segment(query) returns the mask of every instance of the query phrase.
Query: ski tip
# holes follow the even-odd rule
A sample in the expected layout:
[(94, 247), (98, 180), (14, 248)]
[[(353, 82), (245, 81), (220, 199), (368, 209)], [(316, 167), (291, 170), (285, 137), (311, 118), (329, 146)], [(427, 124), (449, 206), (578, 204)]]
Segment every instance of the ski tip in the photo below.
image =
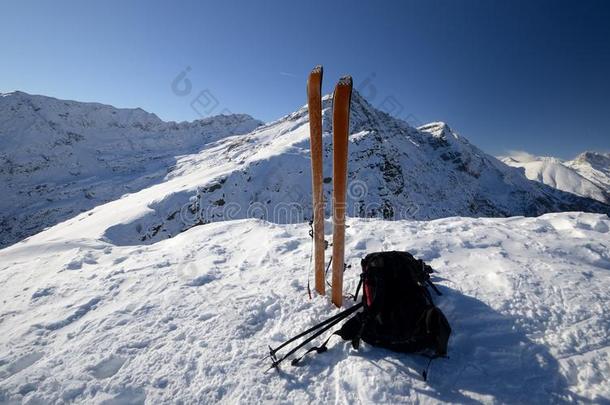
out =
[(317, 65), (311, 70), (311, 74), (322, 74), (323, 70), (323, 66), (321, 65)]
[(345, 75), (347, 76), (342, 76), (339, 80), (337, 84), (337, 86), (345, 86), (352, 87), (352, 77), (349, 75)]
[[(323, 75), (323, 69), (322, 65), (317, 65), (311, 71), (307, 80), (307, 90), (308, 96), (312, 91), (314, 95), (315, 94), (321, 92), (322, 83)], [(317, 89), (314, 87), (318, 87)], [(316, 97), (320, 97), (319, 95)]]

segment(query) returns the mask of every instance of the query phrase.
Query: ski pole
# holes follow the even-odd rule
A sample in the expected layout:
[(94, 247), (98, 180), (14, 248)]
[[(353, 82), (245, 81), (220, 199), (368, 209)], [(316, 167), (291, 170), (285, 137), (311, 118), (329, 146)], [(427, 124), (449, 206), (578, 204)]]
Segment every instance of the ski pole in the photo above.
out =
[[(282, 344), (276, 348), (269, 347), (270, 351), (269, 357), (273, 358), (275, 357), (275, 353), (292, 342), (307, 335), (316, 330), (330, 323), (335, 324), (342, 319), (354, 312), (358, 309), (364, 304), (359, 303), (355, 305), (310, 328), (303, 332), (295, 336)], [(311, 340), (307, 340), (305, 343)]]
[[(288, 357), (293, 354), (305, 345), (331, 328), (342, 320), (342, 317), (334, 320), (310, 337), (288, 352), (288, 353), (278, 360), (274, 360), (272, 366), (268, 369), (266, 371), (270, 370), (272, 368), (277, 368), (278, 365)], [(343, 312), (351, 311), (344, 316), (346, 316), (353, 312), (363, 304), (360, 303)]]

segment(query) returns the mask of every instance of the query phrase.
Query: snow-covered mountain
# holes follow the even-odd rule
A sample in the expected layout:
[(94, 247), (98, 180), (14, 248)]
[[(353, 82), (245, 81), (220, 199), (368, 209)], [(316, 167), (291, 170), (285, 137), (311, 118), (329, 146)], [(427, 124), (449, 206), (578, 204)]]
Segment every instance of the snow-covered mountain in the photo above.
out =
[[(358, 262), (365, 254), (382, 250), (407, 250), (430, 263), (437, 271), (435, 281), (444, 294), (436, 300), (453, 327), (448, 359), (435, 359), (426, 384), (419, 375), (427, 360), (363, 345), (357, 354), (345, 342), (334, 341), (327, 353), (276, 373), (264, 373), (268, 348), (337, 312), (325, 296), (308, 300), (306, 290), (311, 241), (305, 220), (310, 214), (309, 127), (305, 108), (241, 135), (197, 129), (200, 124), (165, 124), (137, 109), (134, 121), (122, 117), (123, 136), (109, 128), (103, 131), (81, 129), (84, 139), (49, 129), (47, 114), (28, 127), (13, 114), (2, 112), (2, 149), (5, 181), (17, 184), (55, 183), (83, 173), (83, 181), (99, 175), (117, 189), (127, 180), (139, 185), (116, 194), (122, 197), (96, 206), (0, 251), (0, 403), (254, 403), (258, 402), (417, 403), (540, 403), (607, 402), (610, 355), (610, 255), (610, 222), (605, 214), (559, 213), (533, 218), (445, 218), (424, 222), (388, 219), (528, 215), (558, 210), (588, 210), (608, 213), (608, 206), (527, 179), (523, 173), (487, 155), (440, 122), (414, 128), (373, 108), (354, 92), (349, 163), (349, 215), (382, 219), (348, 218), (346, 253), (345, 293), (353, 291), (359, 279)], [(330, 97), (324, 99), (326, 198), (331, 199)], [(195, 135), (185, 129), (184, 142), (173, 139), (163, 127), (195, 126)], [(88, 197), (73, 193), (68, 204), (81, 204)], [(92, 111), (89, 119), (97, 127), (106, 122)], [(48, 205), (40, 191), (39, 209)], [(129, 167), (142, 168), (130, 178)], [(45, 147), (56, 152), (39, 157)], [(47, 139), (63, 139), (57, 147)], [(170, 150), (159, 159), (149, 158)], [(143, 148), (151, 154), (136, 155)]]
[(164, 122), (154, 115), (139, 109), (118, 109), (107, 105), (69, 101), (17, 92), (0, 94), (0, 193), (3, 197), (0, 201), (0, 248), (82, 212), (127, 193), (137, 191), (163, 179), (174, 167), (176, 156), (198, 152), (206, 145), (230, 135), (247, 133), (263, 123), (245, 115), (222, 115), (187, 123)]
[[(527, 179), (519, 170), (509, 167), (478, 149), (443, 123), (430, 124), (417, 129), (372, 107), (357, 93), (353, 93), (349, 153), (348, 215), (364, 217), (431, 219), (452, 216), (531, 216), (554, 211), (588, 211), (608, 213), (610, 208), (602, 203), (567, 193)], [(145, 240), (151, 243), (177, 234), (194, 225), (220, 220), (256, 217), (279, 223), (301, 222), (311, 217), (311, 198), (308, 113), (304, 107), (293, 113), (243, 136), (226, 137), (202, 153), (180, 159), (176, 168), (159, 188), (152, 188), (127, 198), (138, 199), (143, 206), (141, 215), (128, 214), (120, 223), (108, 230), (106, 236), (117, 243), (130, 244)], [(331, 98), (327, 97), (323, 100), (324, 130), (325, 194), (328, 202), (332, 200)], [(331, 212), (327, 204), (327, 216)]]
[[(221, 116), (190, 123), (167, 123), (141, 110), (121, 110), (98, 104), (71, 102), (20, 93), (12, 93), (1, 97), (0, 120), (2, 192), (9, 197), (2, 200), (3, 244), (8, 244), (76, 214), (122, 196), (140, 202), (138, 213), (126, 212), (127, 218), (116, 217), (116, 227), (109, 227), (107, 237), (121, 243), (152, 242), (175, 235), (196, 224), (225, 219), (256, 217), (280, 223), (303, 222), (311, 216), (308, 116), (306, 106), (272, 123), (262, 125), (248, 116)], [(364, 217), (431, 219), (452, 216), (529, 216), (556, 211), (577, 211), (610, 212), (609, 206), (528, 180), (523, 174), (481, 151), (443, 123), (432, 123), (416, 129), (404, 122), (376, 109), (354, 91), (352, 102), (350, 137), (348, 215)], [(326, 200), (331, 201), (331, 112), (332, 98), (327, 96), (323, 99)]]
[(565, 165), (576, 170), (579, 174), (606, 191), (610, 195), (610, 153), (601, 153), (588, 151), (580, 154), (575, 159), (564, 162)]
[(548, 185), (557, 189), (599, 201), (608, 204), (610, 203), (610, 155), (593, 152), (584, 152), (572, 160), (565, 161), (554, 157), (541, 157), (521, 152), (499, 158), (506, 164), (514, 167), (523, 168), (525, 174), (528, 178)]

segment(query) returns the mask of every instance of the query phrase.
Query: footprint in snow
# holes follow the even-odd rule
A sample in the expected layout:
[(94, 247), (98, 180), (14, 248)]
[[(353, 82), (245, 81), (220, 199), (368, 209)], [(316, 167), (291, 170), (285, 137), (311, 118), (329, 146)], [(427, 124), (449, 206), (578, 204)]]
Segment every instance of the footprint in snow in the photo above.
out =
[(83, 383), (69, 382), (63, 392), (62, 397), (64, 401), (69, 402), (74, 401), (77, 397), (83, 393), (86, 387), (87, 386)]
[(204, 313), (200, 315), (197, 318), (198, 321), (206, 321), (215, 317), (219, 315), (212, 313)]
[(98, 263), (95, 257), (91, 252), (87, 252), (87, 253), (79, 257), (78, 255), (65, 265), (64, 270), (78, 270), (82, 268), (83, 264), (96, 264)]
[(290, 252), (296, 250), (299, 246), (300, 245), (299, 241), (293, 240), (284, 243), (278, 246), (276, 249), (278, 252), (285, 253)]
[(4, 379), (9, 377), (21, 371), (26, 369), (31, 366), (43, 357), (43, 353), (37, 352), (33, 352), (25, 355), (12, 362), (5, 367), (0, 370), (0, 379)]
[(161, 389), (165, 389), (167, 386), (169, 382), (167, 378), (163, 377), (159, 377), (161, 378), (157, 378), (153, 383), (153, 387)]
[(35, 292), (32, 295), (31, 300), (35, 300), (39, 298), (51, 295), (53, 295), (55, 288), (56, 287), (47, 287), (45, 288), (39, 289)]
[(111, 377), (117, 373), (123, 365), (125, 363), (126, 359), (116, 356), (110, 356), (110, 357), (102, 361), (95, 365), (88, 368), (88, 370), (95, 378), (99, 379), (103, 379)]
[(156, 268), (162, 268), (169, 267), (173, 264), (168, 260), (164, 260), (166, 261), (159, 262), (154, 264), (153, 267)]
[(128, 387), (123, 389), (120, 393), (114, 397), (103, 401), (100, 405), (120, 405), (128, 404), (132, 405), (143, 404), (146, 402), (146, 394), (143, 388), (138, 388)]
[(595, 221), (592, 223), (586, 223), (578, 222), (577, 225), (578, 228), (582, 229), (595, 231), (601, 233), (607, 233), (609, 230), (609, 226), (608, 226), (606, 221), (598, 220), (599, 221)]
[(44, 325), (33, 325), (36, 327), (42, 327), (46, 329), (51, 331), (59, 329), (64, 327), (78, 320), (84, 316), (92, 310), (96, 309), (97, 305), (101, 300), (101, 297), (94, 297), (87, 302), (77, 307), (75, 311), (62, 320), (57, 321)]
[(19, 388), (18, 392), (23, 396), (24, 396), (33, 391), (36, 391), (37, 389), (37, 385), (33, 383), (26, 383), (22, 385)]
[(64, 269), (67, 270), (77, 270), (82, 268), (82, 264), (83, 264), (82, 260), (78, 259), (74, 259), (69, 262), (66, 265)]
[(182, 263), (178, 265), (177, 272), (179, 277), (184, 280), (187, 286), (198, 287), (214, 281), (219, 277), (216, 271), (211, 270), (202, 263), (196, 262), (191, 262), (187, 263)]
[(235, 331), (235, 336), (240, 339), (251, 337), (262, 329), (269, 320), (277, 318), (281, 306), (274, 297), (267, 297), (263, 298), (257, 298), (248, 303), (246, 307), (241, 310), (242, 314), (239, 329)]
[(198, 287), (206, 284), (216, 280), (218, 278), (217, 277), (211, 274), (205, 274), (194, 278), (187, 282), (188, 287), (189, 286)]
[(367, 241), (364, 239), (362, 239), (355, 243), (355, 244), (353, 248), (355, 250), (365, 250), (367, 247)]
[(128, 259), (128, 257), (126, 256), (120, 256), (122, 257), (118, 257), (113, 260), (113, 265), (116, 265), (121, 263)]

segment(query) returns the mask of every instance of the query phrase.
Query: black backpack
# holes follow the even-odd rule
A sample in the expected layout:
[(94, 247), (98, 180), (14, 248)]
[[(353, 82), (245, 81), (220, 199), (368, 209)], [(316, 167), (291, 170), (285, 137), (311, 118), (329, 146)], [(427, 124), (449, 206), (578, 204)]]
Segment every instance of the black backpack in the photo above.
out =
[[(425, 354), (431, 359), (446, 356), (448, 340), (451, 332), (449, 324), (443, 313), (434, 304), (427, 287), (431, 287), (438, 295), (442, 295), (429, 279), (433, 269), (407, 252), (392, 251), (368, 254), (361, 262), (362, 268), (361, 278), (354, 296), (355, 301), (362, 288), (362, 298), (361, 302), (290, 339), (275, 349), (270, 347), (270, 356), (273, 362), (272, 367), (277, 367), (283, 360), (339, 322), (362, 308), (339, 329), (326, 339), (322, 345), (308, 349), (301, 357), (291, 360), (294, 366), (307, 354), (314, 351), (321, 353), (327, 351), (327, 343), (334, 334), (352, 342), (353, 348), (358, 349), (361, 339), (369, 344), (400, 352)], [(315, 333), (278, 360), (276, 353), (291, 342), (315, 332)], [(426, 371), (422, 374), (426, 380)]]

